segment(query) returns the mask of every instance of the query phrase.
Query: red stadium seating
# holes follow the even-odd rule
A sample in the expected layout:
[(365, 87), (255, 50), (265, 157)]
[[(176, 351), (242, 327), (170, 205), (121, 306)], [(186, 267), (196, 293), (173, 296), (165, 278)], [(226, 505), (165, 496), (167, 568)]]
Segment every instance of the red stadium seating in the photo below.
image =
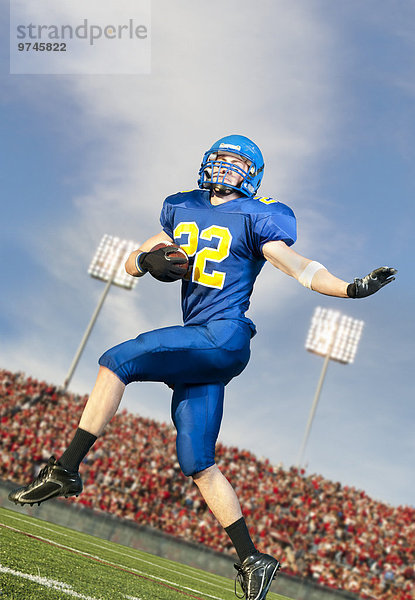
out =
[[(281, 557), (285, 572), (311, 579), (323, 585), (355, 592), (362, 598), (381, 600), (414, 600), (415, 509), (408, 507), (395, 507), (373, 500), (362, 491), (327, 480), (319, 475), (308, 475), (293, 468), (285, 470), (253, 455), (248, 451), (219, 444), (217, 448), (217, 462), (236, 489), (255, 542), (261, 550)], [(119, 412), (92, 449), (81, 467), (85, 488), (79, 498), (70, 500), (100, 511), (105, 511), (229, 553), (234, 552), (227, 536), (208, 509), (192, 480), (183, 476), (175, 459), (175, 432), (171, 426), (124, 412)], [(0, 477), (22, 483), (29, 481), (51, 454), (60, 455), (73, 435), (86, 399), (17, 373), (0, 370), (1, 416)]]

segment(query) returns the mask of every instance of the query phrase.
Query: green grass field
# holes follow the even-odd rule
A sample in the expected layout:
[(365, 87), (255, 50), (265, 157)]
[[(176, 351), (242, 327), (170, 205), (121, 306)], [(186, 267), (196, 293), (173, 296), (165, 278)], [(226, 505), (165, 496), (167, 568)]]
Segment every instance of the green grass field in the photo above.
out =
[[(233, 580), (222, 577), (140, 551), (37, 519), (0, 507), (0, 530), (1, 534), (0, 555), (0, 600), (68, 600), (72, 598), (87, 600), (177, 600), (189, 598), (201, 600), (235, 600)], [(285, 597), (269, 592), (267, 600), (290, 600)]]

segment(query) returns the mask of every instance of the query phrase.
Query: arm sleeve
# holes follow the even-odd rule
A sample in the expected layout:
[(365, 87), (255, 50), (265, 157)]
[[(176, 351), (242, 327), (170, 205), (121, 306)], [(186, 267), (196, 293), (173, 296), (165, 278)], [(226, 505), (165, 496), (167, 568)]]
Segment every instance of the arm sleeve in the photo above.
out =
[(172, 207), (166, 198), (163, 205), (160, 217), (160, 222), (163, 230), (173, 239), (173, 228)]
[(289, 246), (293, 245), (297, 238), (296, 227), (296, 219), (294, 213), (287, 207), (285, 206), (277, 212), (270, 213), (263, 215), (258, 215), (254, 228), (256, 248), (259, 254), (262, 254), (262, 249), (264, 244), (270, 241), (283, 241)]

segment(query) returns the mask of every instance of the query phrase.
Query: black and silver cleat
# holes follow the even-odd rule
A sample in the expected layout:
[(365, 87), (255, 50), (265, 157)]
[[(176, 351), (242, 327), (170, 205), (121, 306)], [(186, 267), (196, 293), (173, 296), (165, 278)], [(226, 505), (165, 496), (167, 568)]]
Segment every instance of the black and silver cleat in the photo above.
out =
[[(240, 564), (233, 565), (237, 571), (235, 582), (235, 594), (238, 598), (248, 600), (264, 600), (269, 590), (271, 584), (277, 573), (280, 568), (280, 563), (270, 555), (258, 553), (249, 556)], [(237, 595), (236, 587), (237, 581), (243, 592), (243, 596)]]
[(9, 500), (17, 504), (24, 505), (29, 504), (32, 506), (36, 503), (40, 503), (55, 497), (62, 496), (68, 497), (79, 494), (83, 490), (82, 481), (79, 472), (71, 472), (58, 464), (54, 456), (52, 456), (45, 467), (41, 469), (37, 477), (28, 485), (12, 490), (8, 496)]

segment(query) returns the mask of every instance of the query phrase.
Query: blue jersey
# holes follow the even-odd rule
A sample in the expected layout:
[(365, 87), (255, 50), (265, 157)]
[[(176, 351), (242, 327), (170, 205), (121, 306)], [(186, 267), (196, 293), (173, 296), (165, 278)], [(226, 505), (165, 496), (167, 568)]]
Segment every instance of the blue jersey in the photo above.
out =
[(251, 198), (241, 197), (216, 206), (210, 204), (210, 191), (197, 189), (192, 191), (179, 193), (166, 198), (161, 213), (160, 221), (164, 231), (188, 253), (191, 269), (182, 284), (182, 302), (183, 320), (186, 325), (200, 325), (216, 319), (235, 319), (248, 322), (254, 331), (254, 325), (245, 315), (256, 278), (265, 262), (261, 247), (268, 241), (281, 240), (290, 246), (296, 241), (296, 218), (289, 207), (271, 198), (257, 197)]

